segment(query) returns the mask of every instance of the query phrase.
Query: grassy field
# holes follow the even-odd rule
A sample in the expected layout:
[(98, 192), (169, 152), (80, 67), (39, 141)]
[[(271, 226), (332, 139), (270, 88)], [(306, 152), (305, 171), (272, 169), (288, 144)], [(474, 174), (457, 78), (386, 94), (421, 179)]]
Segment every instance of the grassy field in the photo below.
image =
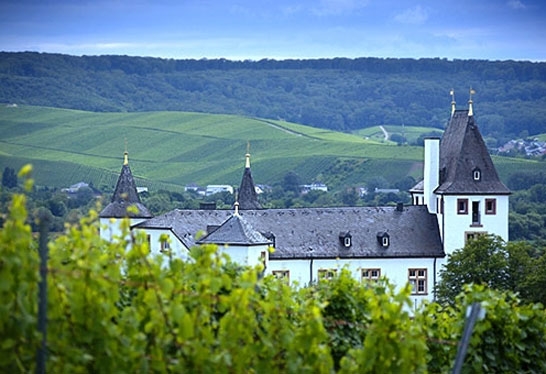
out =
[[(334, 189), (363, 183), (371, 177), (381, 175), (393, 183), (408, 175), (421, 178), (422, 148), (396, 145), (370, 136), (340, 133), (286, 122), (247, 118), (238, 116), (175, 112), (99, 113), (50, 108), (21, 106), (0, 108), (0, 168), (12, 167), (17, 169), (29, 162), (34, 165), (36, 184), (63, 187), (82, 181), (89, 182), (100, 188), (113, 187), (121, 166), (124, 149), (128, 148), (131, 168), (140, 185), (148, 186), (151, 190), (161, 188), (179, 190), (189, 183), (239, 185), (248, 143), (251, 147), (253, 175), (256, 183), (271, 184), (282, 179), (287, 172), (296, 171), (305, 183), (320, 179)], [(506, 170), (517, 170), (522, 167), (534, 169), (536, 165), (507, 158), (501, 162)], [(346, 170), (338, 171), (340, 159)]]
[[(414, 144), (417, 139), (423, 134), (429, 133), (434, 131), (442, 134), (443, 130), (426, 127), (390, 125), (384, 125), (383, 128), (387, 131), (389, 138), (394, 134), (396, 134), (404, 137), (408, 144)], [(382, 129), (378, 126), (374, 126), (372, 127), (355, 131), (353, 134), (368, 140), (374, 140), (383, 143), (390, 143), (390, 141), (384, 141), (385, 135)]]

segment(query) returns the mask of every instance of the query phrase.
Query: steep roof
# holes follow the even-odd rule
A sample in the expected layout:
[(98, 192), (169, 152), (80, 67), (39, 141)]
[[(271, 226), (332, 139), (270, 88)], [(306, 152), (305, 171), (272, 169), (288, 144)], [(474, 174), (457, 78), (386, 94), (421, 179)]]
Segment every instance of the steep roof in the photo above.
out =
[[(137, 192), (135, 181), (128, 163), (127, 153), (125, 153), (125, 158), (111, 201), (101, 212), (99, 216), (102, 218), (122, 218), (126, 217), (137, 218), (151, 218), (153, 216), (145, 206), (141, 203), (140, 198)], [(136, 208), (136, 212), (126, 211), (129, 206)]]
[(246, 246), (256, 245), (271, 244), (272, 242), (257, 231), (244, 219), (238, 214), (234, 214), (219, 227), (196, 242), (199, 244), (217, 244), (240, 245), (248, 245)]
[(255, 185), (252, 177), (250, 165), (250, 154), (246, 153), (246, 163), (238, 194), (239, 209), (244, 210), (260, 209), (262, 208), (258, 200)]
[[(444, 253), (436, 217), (428, 212), (425, 206), (407, 206), (400, 210), (395, 207), (314, 208), (294, 209), (273, 209), (240, 211), (240, 215), (256, 231), (273, 242), (276, 251), (270, 255), (270, 259), (313, 258), (361, 258), (444, 257)], [(207, 227), (219, 226), (231, 217), (231, 211), (183, 210), (175, 210), (139, 224), (134, 227), (149, 229), (169, 229), (189, 248), (197, 242), (196, 237), (197, 232), (206, 232)], [(390, 237), (389, 246), (384, 248), (378, 240), (377, 233), (387, 233)], [(345, 247), (341, 238), (345, 233), (351, 233), (351, 247)]]
[[(474, 117), (468, 110), (455, 110), (440, 142), (440, 186), (434, 191), (439, 194), (510, 194), (509, 190), (500, 180), (479, 130), (475, 122)], [(477, 170), (481, 174), (477, 181), (473, 178), (473, 173)]]

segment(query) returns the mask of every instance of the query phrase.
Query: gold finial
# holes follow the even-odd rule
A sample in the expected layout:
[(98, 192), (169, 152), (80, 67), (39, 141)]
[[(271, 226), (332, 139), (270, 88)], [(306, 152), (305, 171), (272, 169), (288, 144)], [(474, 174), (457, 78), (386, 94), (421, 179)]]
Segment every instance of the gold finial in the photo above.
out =
[(245, 156), (246, 160), (245, 164), (245, 168), (250, 168), (250, 144), (251, 143), (247, 142), (247, 152)]
[(451, 114), (453, 115), (456, 109), (456, 105), (455, 98), (454, 90), (453, 87), (450, 91), (450, 94), (452, 98), (451, 105)]
[(470, 87), (469, 94), (469, 111), (468, 116), (473, 116), (473, 105), (472, 94), (473, 96), (476, 92), (475, 90)]

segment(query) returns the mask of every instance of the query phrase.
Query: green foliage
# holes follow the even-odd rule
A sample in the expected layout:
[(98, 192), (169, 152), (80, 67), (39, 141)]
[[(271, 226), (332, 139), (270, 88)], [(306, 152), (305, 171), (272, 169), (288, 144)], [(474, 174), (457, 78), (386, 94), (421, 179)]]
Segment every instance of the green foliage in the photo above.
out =
[(30, 226), (25, 223), (27, 214), (25, 205), (26, 199), (24, 195), (18, 194), (13, 196), (7, 218), (0, 232), (0, 301), (0, 335), (3, 339), (0, 343), (0, 371), (7, 372), (24, 372), (29, 371), (35, 356), (35, 351), (38, 346), (37, 319), (37, 287), (39, 279), (39, 262), (36, 244), (33, 239)]
[(546, 314), (541, 304), (530, 304), (522, 305), (516, 296), (508, 291), (504, 293), (476, 285), (468, 285), (463, 288), (463, 292), (455, 298), (454, 307), (433, 303), (428, 305), (416, 318), (416, 322), (422, 325), (427, 334), (428, 349), (427, 364), (430, 372), (449, 372), (454, 361), (456, 352), (453, 342), (460, 341), (464, 325), (464, 318), (468, 307), (475, 302), (480, 302), (486, 316), (476, 322), (466, 357), (463, 372), (514, 372), (537, 373), (546, 371), (546, 341), (544, 337), (546, 322)]
[[(546, 316), (541, 305), (521, 305), (513, 295), (503, 294), (480, 287), (466, 288), (453, 307), (430, 304), (423, 310), (414, 310), (409, 298), (409, 287), (396, 291), (385, 279), (376, 284), (357, 282), (346, 269), (331, 280), (324, 280), (307, 288), (295, 288), (272, 276), (261, 277), (262, 267), (246, 268), (232, 263), (213, 246), (192, 247), (190, 262), (151, 256), (144, 234), (130, 235), (128, 221), (123, 222), (121, 236), (112, 242), (104, 242), (98, 234), (97, 214), (93, 212), (76, 225), (67, 225), (65, 233), (49, 241), (48, 283), (47, 372), (60, 373), (114, 372), (119, 373), (150, 372), (263, 372), (272, 373), (393, 372), (447, 372), (451, 366), (464, 322), (464, 312), (467, 305), (479, 300), (486, 309), (486, 319), (477, 323), (465, 365), (467, 371), (517, 372), (544, 372), (546, 359)], [(0, 372), (34, 372), (36, 350), (40, 337), (36, 330), (38, 263), (35, 243), (27, 219), (24, 195), (14, 194), (8, 216), (0, 232), (0, 336)]]
[(546, 257), (543, 250), (524, 242), (513, 242), (505, 243), (499, 237), (479, 236), (478, 238), (468, 241), (464, 248), (454, 251), (449, 257), (447, 262), (440, 271), (441, 279), (437, 287), (437, 296), (439, 302), (452, 305), (456, 302), (456, 296), (461, 293), (465, 285), (474, 284), (484, 285), (494, 290), (517, 292), (520, 298), (527, 303), (540, 302), (546, 304), (544, 288), (546, 284)]

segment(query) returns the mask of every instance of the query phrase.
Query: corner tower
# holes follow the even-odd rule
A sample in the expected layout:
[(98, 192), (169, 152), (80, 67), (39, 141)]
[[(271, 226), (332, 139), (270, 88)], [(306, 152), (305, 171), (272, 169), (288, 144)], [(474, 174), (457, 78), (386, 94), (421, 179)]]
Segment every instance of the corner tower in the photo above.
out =
[(116, 235), (120, 234), (120, 221), (124, 218), (128, 218), (131, 226), (153, 217), (147, 208), (141, 203), (140, 198), (137, 192), (135, 181), (132, 175), (128, 160), (127, 150), (124, 154), (124, 161), (111, 201), (99, 214), (101, 230), (100, 230), (102, 238), (110, 240)]
[(504, 240), (508, 241), (508, 206), (510, 191), (500, 180), (494, 165), (479, 130), (474, 117), (472, 96), (475, 92), (471, 88), (470, 93), (469, 106), (468, 110), (456, 110), (452, 103), (452, 113), (449, 122), (440, 142), (439, 169), (438, 187), (434, 190), (438, 207), (437, 215), (445, 251), (448, 255), (456, 249), (464, 247), (466, 241), (479, 235), (487, 234), (498, 235)]

